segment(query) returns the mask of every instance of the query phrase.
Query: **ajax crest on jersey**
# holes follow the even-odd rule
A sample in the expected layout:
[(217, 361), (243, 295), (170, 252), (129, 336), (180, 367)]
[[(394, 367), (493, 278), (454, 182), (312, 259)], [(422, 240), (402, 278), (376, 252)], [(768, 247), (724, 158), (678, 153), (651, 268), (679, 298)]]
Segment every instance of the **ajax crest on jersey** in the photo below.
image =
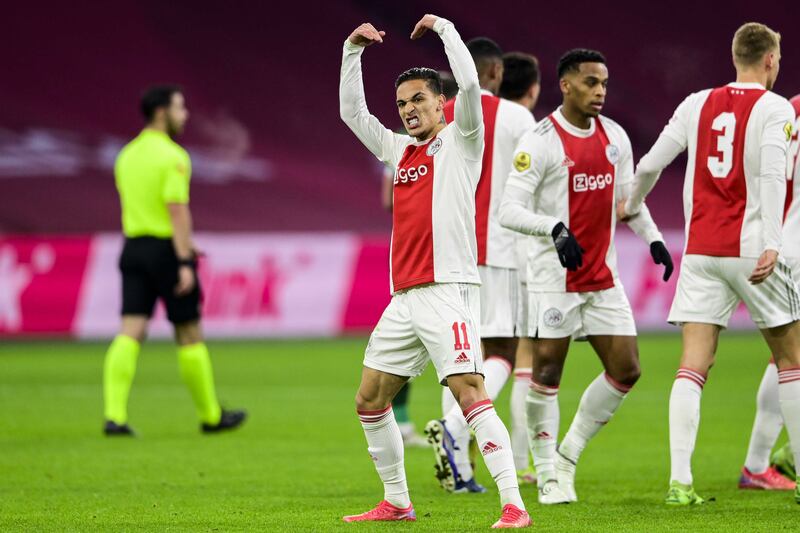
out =
[(518, 152), (515, 156), (513, 162), (514, 167), (518, 172), (522, 172), (526, 170), (530, 167), (531, 161), (531, 157), (529, 153), (523, 152)]
[(438, 137), (432, 141), (427, 148), (426, 153), (428, 156), (432, 156), (436, 154), (441, 148), (443, 143), (442, 139)]
[(612, 165), (616, 165), (619, 159), (620, 154), (619, 149), (616, 145), (612, 144), (606, 145), (606, 155), (608, 160)]
[(563, 320), (563, 315), (559, 309), (553, 308), (549, 308), (544, 312), (543, 317), (544, 324), (549, 327), (555, 327), (561, 324)]

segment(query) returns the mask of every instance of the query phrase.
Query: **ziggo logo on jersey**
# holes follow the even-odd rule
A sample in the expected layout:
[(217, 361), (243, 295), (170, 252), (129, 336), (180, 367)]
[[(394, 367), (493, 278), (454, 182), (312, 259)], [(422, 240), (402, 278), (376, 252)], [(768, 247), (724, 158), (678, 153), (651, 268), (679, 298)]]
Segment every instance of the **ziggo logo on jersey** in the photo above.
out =
[(610, 173), (595, 176), (582, 173), (573, 176), (573, 190), (576, 192), (581, 192), (597, 190), (602, 190), (613, 183), (613, 177)]
[(428, 166), (423, 164), (417, 167), (401, 168), (396, 171), (394, 182), (395, 186), (400, 183), (416, 182), (419, 178), (428, 174)]

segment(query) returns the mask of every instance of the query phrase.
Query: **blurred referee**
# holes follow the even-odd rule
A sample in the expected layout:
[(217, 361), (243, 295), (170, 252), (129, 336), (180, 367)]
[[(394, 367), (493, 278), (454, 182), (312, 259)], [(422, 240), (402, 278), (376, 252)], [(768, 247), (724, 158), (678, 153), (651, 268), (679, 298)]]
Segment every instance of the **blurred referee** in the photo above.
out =
[(141, 110), (147, 123), (142, 132), (122, 149), (115, 163), (115, 179), (121, 202), (123, 232), (126, 237), (119, 264), (122, 275), (122, 328), (109, 347), (104, 366), (105, 435), (134, 435), (127, 418), (127, 403), (141, 345), (146, 336), (149, 322), (158, 298), (164, 303), (169, 321), (173, 324), (177, 344), (180, 373), (191, 393), (203, 432), (215, 432), (236, 427), (243, 423), (246, 412), (222, 410), (217, 400), (209, 352), (203, 340), (200, 324), (200, 288), (197, 276), (197, 254), (192, 239), (192, 223), (188, 204), (191, 164), (189, 154), (173, 140), (182, 132), (189, 115), (181, 89), (176, 86), (153, 86), (141, 98)]

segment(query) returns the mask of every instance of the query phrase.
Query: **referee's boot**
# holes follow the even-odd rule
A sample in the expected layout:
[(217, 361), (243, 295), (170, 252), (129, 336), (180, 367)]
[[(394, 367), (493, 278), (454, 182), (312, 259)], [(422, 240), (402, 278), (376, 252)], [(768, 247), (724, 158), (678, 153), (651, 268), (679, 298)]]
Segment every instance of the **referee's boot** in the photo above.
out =
[(106, 436), (121, 436), (134, 437), (137, 435), (132, 428), (126, 423), (122, 424), (118, 424), (108, 419), (105, 423), (103, 431)]
[(211, 424), (203, 423), (200, 430), (204, 433), (214, 433), (222, 431), (234, 429), (243, 424), (247, 416), (245, 410), (228, 410), (222, 409), (220, 419), (217, 424)]

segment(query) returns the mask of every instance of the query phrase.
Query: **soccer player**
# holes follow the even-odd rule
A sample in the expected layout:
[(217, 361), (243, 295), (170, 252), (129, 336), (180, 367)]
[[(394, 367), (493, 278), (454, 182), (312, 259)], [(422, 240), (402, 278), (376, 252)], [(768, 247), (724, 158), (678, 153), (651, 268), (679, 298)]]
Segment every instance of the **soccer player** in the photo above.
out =
[(451, 21), (427, 14), (416, 24), (410, 38), (417, 39), (430, 29), (441, 37), (450, 66), (460, 90), (453, 123), (445, 124), (443, 117), (444, 100), (437, 71), (425, 68), (413, 68), (402, 73), (396, 81), (396, 105), (409, 136), (394, 134), (369, 113), (365, 100), (361, 70), (361, 55), (367, 46), (382, 42), (385, 35), (370, 24), (362, 24), (345, 39), (340, 82), (340, 114), (344, 122), (379, 160), (396, 167), (390, 266), (392, 298), (367, 343), (356, 406), (373, 461), (384, 486), (384, 500), (375, 508), (363, 514), (343, 517), (345, 521), (412, 521), (416, 519), (406, 483), (402, 441), (391, 407), (392, 398), (409, 378), (421, 374), (430, 359), (441, 383), (446, 384), (456, 397), (471, 428), (475, 431), (487, 468), (498, 485), (503, 511), (494, 528), (527, 527), (531, 522), (519, 492), (507, 430), (493, 408), (483, 384), (478, 315), (480, 305), (475, 234), (475, 195), (483, 151), (483, 127), (478, 76), (469, 53)]
[[(497, 216), (504, 186), (510, 171), (514, 148), (523, 135), (532, 129), (535, 124), (532, 114), (521, 105), (497, 97), (503, 78), (503, 64), (502, 51), (494, 41), (485, 37), (469, 40), (467, 47), (475, 64), (481, 88), (481, 102), (484, 124), (484, 150), (480, 177), (475, 196), (478, 271), (481, 279), (480, 298), (481, 304), (480, 323), (481, 339), (484, 356), (483, 370), (486, 390), (491, 400), (496, 399), (511, 374), (514, 364), (517, 340), (517, 292), (518, 282), (515, 252), (515, 233), (500, 226)], [(485, 492), (484, 488), (475, 482), (468, 451), (469, 441), (469, 428), (459, 407), (449, 391), (443, 390), (443, 419), (430, 421), (425, 430), (433, 446), (437, 464), (445, 465), (445, 471), (437, 474), (443, 489), (458, 492)], [(447, 121), (451, 123), (460, 95), (445, 104), (444, 114)]]
[[(791, 458), (791, 449), (788, 444), (775, 452), (773, 460), (776, 464), (770, 465), (770, 453), (784, 425), (780, 407), (778, 387), (779, 383), (778, 372), (775, 361), (771, 360), (764, 373), (757, 395), (757, 410), (746, 458), (739, 481), (739, 487), (745, 489), (792, 490), (797, 486), (793, 480), (796, 475), (794, 464)], [(797, 237), (800, 233), (800, 190), (798, 186), (800, 179), (800, 140), (797, 135), (800, 128), (800, 94), (790, 100), (794, 110), (795, 118), (792, 137), (787, 157), (787, 178), (791, 181), (787, 186), (787, 209), (783, 229), (783, 247), (781, 251), (792, 270), (795, 280), (800, 276), (800, 241)], [(781, 473), (789, 476), (791, 480), (784, 478)]]
[[(800, 298), (791, 267), (779, 258), (786, 184), (787, 150), (795, 114), (790, 103), (771, 91), (778, 75), (780, 58), (780, 35), (763, 24), (746, 23), (736, 31), (732, 45), (736, 82), (691, 94), (679, 106), (651, 150), (639, 161), (633, 195), (617, 207), (621, 218), (635, 213), (663, 170), (680, 152), (689, 149), (684, 190), (686, 226), (686, 246), (675, 296), (668, 320), (682, 327), (683, 351), (670, 398), (669, 411), (671, 474), (666, 504), (675, 505), (701, 504), (705, 501), (694, 491), (691, 463), (699, 422), (701, 393), (714, 359), (719, 335), (739, 302), (744, 301), (755, 324), (760, 329), (777, 363), (779, 404), (790, 439), (800, 451), (800, 333)], [(800, 493), (794, 493), (800, 504)]]
[[(528, 303), (527, 278), (527, 266), (528, 244), (532, 237), (517, 233), (515, 237), (517, 270), (518, 274), (517, 316), (518, 342), (510, 402), (511, 426), (511, 439), (518, 479), (521, 483), (536, 484), (535, 470), (531, 466), (527, 432), (526, 399), (531, 377), (533, 342), (527, 335)], [(539, 63), (535, 56), (519, 52), (510, 52), (503, 55), (503, 79), (499, 93), (499, 97), (518, 103), (532, 113), (537, 103), (541, 88)]]
[[(538, 239), (531, 244), (528, 272), (529, 308), (528, 336), (536, 339), (527, 409), (529, 438), (538, 480), (539, 500), (542, 505), (577, 501), (574, 482), (576, 464), (586, 444), (611, 418), (640, 376), (635, 324), (632, 311), (616, 271), (616, 254), (613, 241), (616, 223), (615, 200), (627, 196), (634, 176), (630, 141), (621, 126), (599, 113), (605, 103), (608, 72), (604, 55), (592, 50), (577, 49), (569, 51), (559, 60), (557, 72), (563, 99), (562, 105), (521, 140), (514, 157), (514, 169), (507, 183), (500, 218), (502, 225), (522, 233), (551, 239)], [(571, 337), (583, 330), (605, 369), (586, 389), (570, 428), (556, 450), (559, 426), (558, 389)], [(661, 235), (644, 206), (639, 215), (628, 222), (632, 229), (648, 243), (655, 262), (665, 264), (665, 281), (672, 272), (672, 263)]]
[(141, 344), (144, 340), (156, 301), (160, 299), (164, 303), (169, 321), (173, 324), (181, 376), (191, 392), (202, 431), (208, 433), (235, 428), (245, 421), (245, 411), (224, 411), (217, 400), (209, 352), (204, 342), (200, 322), (200, 287), (197, 276), (197, 254), (192, 238), (192, 222), (188, 204), (191, 167), (189, 155), (174, 139), (181, 134), (189, 115), (181, 89), (176, 86), (155, 86), (144, 92), (140, 106), (147, 124), (142, 132), (122, 149), (115, 163), (115, 179), (120, 198), (125, 242), (119, 262), (122, 278), (122, 328), (107, 350), (104, 368), (105, 435), (134, 435), (128, 423), (127, 404)]

